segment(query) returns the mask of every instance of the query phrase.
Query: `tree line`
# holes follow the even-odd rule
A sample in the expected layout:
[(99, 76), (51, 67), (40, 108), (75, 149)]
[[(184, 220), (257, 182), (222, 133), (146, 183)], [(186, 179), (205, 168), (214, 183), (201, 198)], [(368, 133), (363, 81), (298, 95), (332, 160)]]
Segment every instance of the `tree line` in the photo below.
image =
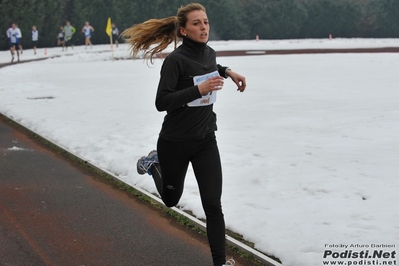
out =
[[(209, 0), (198, 1), (206, 7), (211, 27), (210, 40), (255, 39), (256, 34), (261, 39), (325, 38), (331, 33), (333, 37), (350, 38), (358, 37), (371, 38), (399, 38), (399, 0), (221, 0), (217, 1)], [(104, 44), (109, 42), (109, 37), (104, 33), (108, 16), (116, 24), (120, 31), (151, 18), (161, 18), (176, 15), (178, 7), (194, 1), (187, 0), (154, 0), (150, 1), (132, 0), (0, 0), (0, 25), (1, 29), (0, 50), (8, 50), (8, 42), (6, 36), (6, 30), (10, 27), (12, 22), (16, 22), (22, 32), (22, 45), (29, 48), (31, 44), (30, 34), (32, 25), (36, 25), (39, 31), (39, 47), (51, 47), (56, 45), (56, 37), (60, 26), (64, 26), (66, 21), (70, 21), (77, 31), (73, 42), (77, 44), (84, 44), (84, 38), (81, 29), (87, 20), (96, 30), (92, 37), (93, 44)]]

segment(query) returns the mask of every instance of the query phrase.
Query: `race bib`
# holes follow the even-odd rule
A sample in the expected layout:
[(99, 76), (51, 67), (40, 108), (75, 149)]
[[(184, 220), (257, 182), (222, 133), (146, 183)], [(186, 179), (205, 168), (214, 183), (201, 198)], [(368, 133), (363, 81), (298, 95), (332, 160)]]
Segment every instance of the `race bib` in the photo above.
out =
[[(190, 107), (197, 107), (210, 105), (216, 102), (216, 91), (212, 91), (206, 95), (204, 95), (200, 98), (186, 104)], [(214, 71), (214, 72), (199, 76), (195, 76), (193, 79), (194, 83), (194, 85), (198, 85), (212, 77), (219, 76), (219, 72), (218, 71)]]

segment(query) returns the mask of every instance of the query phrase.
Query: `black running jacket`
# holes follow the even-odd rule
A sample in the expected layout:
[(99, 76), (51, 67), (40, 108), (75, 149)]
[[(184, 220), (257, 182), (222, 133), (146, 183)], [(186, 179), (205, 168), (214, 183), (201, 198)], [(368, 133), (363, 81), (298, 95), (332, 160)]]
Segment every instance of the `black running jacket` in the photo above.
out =
[(225, 72), (227, 68), (221, 66), (216, 63), (216, 52), (205, 43), (199, 43), (184, 37), (182, 44), (175, 50), (166, 57), (161, 68), (160, 77), (156, 98), (156, 107), (158, 111), (167, 111), (160, 134), (160, 137), (168, 140), (177, 141), (199, 139), (204, 138), (206, 134), (211, 133), (217, 130), (216, 121), (216, 115), (213, 111), (213, 104), (203, 106), (193, 107), (188, 106), (189, 103), (202, 97), (198, 90), (198, 86), (194, 84), (194, 77), (205, 75), (217, 71), (219, 75), (227, 78)]

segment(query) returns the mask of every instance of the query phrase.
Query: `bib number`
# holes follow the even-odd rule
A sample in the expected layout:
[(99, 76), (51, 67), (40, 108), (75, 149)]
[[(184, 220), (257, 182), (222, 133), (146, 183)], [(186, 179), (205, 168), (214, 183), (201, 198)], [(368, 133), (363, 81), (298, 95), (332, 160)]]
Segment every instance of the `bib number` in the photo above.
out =
[[(210, 105), (215, 103), (216, 101), (216, 91), (213, 91), (193, 101), (188, 103), (187, 106), (192, 107), (197, 107)], [(218, 70), (213, 72), (200, 76), (196, 76), (193, 78), (194, 84), (194, 85), (198, 85), (212, 77), (219, 76)]]

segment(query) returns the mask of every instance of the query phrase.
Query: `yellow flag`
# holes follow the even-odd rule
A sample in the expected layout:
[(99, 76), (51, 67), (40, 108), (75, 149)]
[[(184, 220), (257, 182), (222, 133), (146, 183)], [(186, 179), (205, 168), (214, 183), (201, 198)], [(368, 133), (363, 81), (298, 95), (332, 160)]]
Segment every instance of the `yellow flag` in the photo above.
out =
[(109, 16), (107, 23), (106, 30), (105, 30), (108, 36), (111, 36), (112, 31), (111, 24), (111, 19)]

